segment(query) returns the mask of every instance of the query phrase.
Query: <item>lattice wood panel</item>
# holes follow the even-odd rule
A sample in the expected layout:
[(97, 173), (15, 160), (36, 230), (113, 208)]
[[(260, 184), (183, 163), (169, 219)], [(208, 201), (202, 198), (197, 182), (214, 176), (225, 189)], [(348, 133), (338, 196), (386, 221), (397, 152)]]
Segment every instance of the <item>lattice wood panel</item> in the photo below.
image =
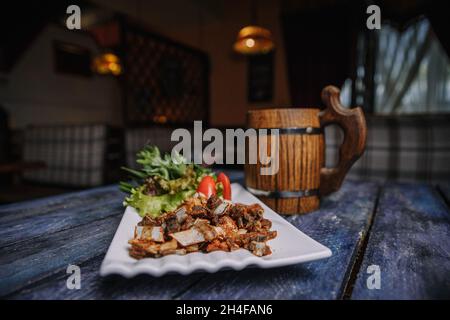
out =
[(125, 117), (128, 125), (142, 125), (154, 123), (162, 124), (191, 125), (194, 120), (208, 121), (208, 106), (209, 88), (208, 84), (209, 68), (208, 58), (206, 54), (198, 50), (187, 47), (159, 36), (148, 33), (134, 27), (126, 26), (123, 34), (124, 78), (124, 89)]

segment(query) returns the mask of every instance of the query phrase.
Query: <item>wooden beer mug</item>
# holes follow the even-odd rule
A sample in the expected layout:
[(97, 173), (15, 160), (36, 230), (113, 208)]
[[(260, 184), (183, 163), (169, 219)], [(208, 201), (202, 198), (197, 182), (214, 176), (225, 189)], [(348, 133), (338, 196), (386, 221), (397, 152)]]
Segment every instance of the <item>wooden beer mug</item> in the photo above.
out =
[[(278, 213), (287, 214), (301, 214), (319, 209), (319, 196), (326, 195), (339, 189), (347, 172), (364, 151), (367, 131), (364, 114), (361, 108), (347, 109), (342, 106), (339, 97), (340, 93), (339, 89), (333, 86), (327, 86), (322, 91), (321, 98), (326, 107), (322, 111), (319, 107), (307, 108), (280, 108), (252, 110), (248, 112), (247, 119), (248, 128), (263, 129), (279, 129), (279, 163), (278, 172), (273, 175), (260, 175), (261, 166), (259, 154), (257, 164), (245, 164), (245, 181), (247, 189)], [(337, 124), (343, 129), (344, 139), (339, 151), (339, 161), (336, 168), (325, 168), (325, 154), (324, 127), (330, 124)], [(266, 139), (269, 151), (271, 139)]]

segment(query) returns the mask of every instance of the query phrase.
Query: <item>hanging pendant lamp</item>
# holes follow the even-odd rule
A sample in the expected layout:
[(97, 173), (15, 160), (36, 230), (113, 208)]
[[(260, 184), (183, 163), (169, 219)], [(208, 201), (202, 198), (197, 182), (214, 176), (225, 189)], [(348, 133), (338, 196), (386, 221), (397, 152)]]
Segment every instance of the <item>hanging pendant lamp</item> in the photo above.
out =
[(264, 54), (269, 52), (273, 50), (275, 46), (270, 30), (262, 27), (255, 24), (257, 19), (257, 10), (255, 0), (252, 3), (252, 20), (254, 24), (243, 27), (239, 32), (233, 47), (235, 51), (241, 54), (249, 55), (258, 54)]
[(274, 44), (270, 30), (257, 26), (251, 25), (243, 28), (239, 31), (236, 41), (234, 44), (234, 50), (239, 53), (244, 54), (262, 54), (270, 52), (274, 49)]

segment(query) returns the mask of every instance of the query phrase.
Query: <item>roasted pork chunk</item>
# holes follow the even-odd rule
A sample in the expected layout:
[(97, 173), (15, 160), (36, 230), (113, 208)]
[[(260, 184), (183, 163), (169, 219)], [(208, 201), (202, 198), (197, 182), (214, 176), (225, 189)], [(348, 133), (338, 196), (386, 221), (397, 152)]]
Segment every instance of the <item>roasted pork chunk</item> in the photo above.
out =
[(181, 255), (194, 252), (231, 251), (241, 248), (248, 250), (257, 256), (271, 255), (271, 248), (265, 243), (276, 237), (276, 231), (271, 231), (271, 221), (263, 217), (263, 208), (258, 204), (247, 205), (241, 204), (233, 204), (229, 201), (223, 200), (213, 195), (208, 199), (198, 194), (188, 199), (175, 211), (166, 213), (157, 218), (144, 217), (135, 229), (134, 238), (129, 241), (131, 245), (130, 255), (138, 259), (148, 257), (158, 257), (170, 254), (177, 254)]

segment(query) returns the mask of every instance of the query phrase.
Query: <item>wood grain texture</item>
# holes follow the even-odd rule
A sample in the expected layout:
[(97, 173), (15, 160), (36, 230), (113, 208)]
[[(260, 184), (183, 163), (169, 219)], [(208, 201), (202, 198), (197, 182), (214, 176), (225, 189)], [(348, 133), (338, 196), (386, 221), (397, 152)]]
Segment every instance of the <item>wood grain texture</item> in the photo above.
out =
[(339, 151), (339, 160), (336, 168), (322, 168), (320, 180), (320, 190), (322, 195), (326, 195), (339, 189), (346, 175), (353, 164), (363, 153), (365, 148), (367, 133), (367, 127), (363, 111), (360, 107), (349, 109), (342, 106), (340, 102), (340, 90), (333, 86), (327, 86), (322, 91), (322, 100), (326, 107), (320, 114), (320, 122), (322, 127), (331, 124), (337, 124), (344, 130), (344, 140)]
[(90, 189), (82, 191), (66, 193), (66, 194), (47, 197), (29, 201), (25, 201), (6, 205), (0, 205), (0, 226), (7, 222), (22, 219), (27, 217), (46, 214), (62, 208), (78, 208), (82, 206), (86, 206), (90, 204), (94, 204), (99, 201), (104, 197), (109, 198), (110, 197), (110, 193), (118, 190), (117, 185), (108, 185), (110, 186), (99, 187), (94, 189)]
[(249, 128), (305, 128), (310, 126), (316, 128), (320, 128), (320, 122), (318, 117), (319, 107), (313, 108), (274, 108), (249, 110), (247, 116), (247, 124)]
[(119, 192), (117, 185), (109, 186), (13, 204), (0, 206), (0, 234), (2, 235), (0, 253), (0, 296), (13, 292), (30, 284), (52, 275), (60, 268), (66, 268), (68, 264), (80, 263), (105, 252), (123, 212), (122, 200), (124, 195)]
[(67, 277), (66, 268), (60, 268), (53, 276), (26, 287), (10, 295), (6, 296), (7, 299), (43, 299), (47, 300), (56, 299), (134, 299), (146, 300), (167, 299), (174, 299), (181, 293), (186, 291), (194, 283), (206, 276), (204, 273), (198, 273), (187, 276), (177, 275), (168, 275), (158, 278), (143, 275), (128, 279), (118, 276), (100, 277), (99, 272), (100, 266), (104, 256), (103, 254), (79, 265), (81, 270), (81, 290), (69, 290), (66, 285)]
[[(327, 86), (322, 91), (322, 98), (325, 108), (322, 112), (319, 108), (279, 108), (250, 110), (247, 115), (247, 127), (256, 129), (265, 128), (323, 128), (330, 124), (336, 124), (343, 128), (344, 134), (344, 141), (340, 148), (338, 165), (334, 168), (324, 168), (324, 159), (325, 147), (323, 134), (279, 134), (279, 170), (276, 174), (268, 175), (261, 175), (260, 170), (262, 166), (258, 151), (258, 164), (245, 164), (246, 180), (246, 186), (265, 191), (299, 191), (320, 189), (320, 195), (326, 195), (339, 189), (348, 171), (356, 160), (362, 155), (365, 148), (367, 129), (364, 114), (361, 108), (348, 109), (342, 106), (339, 97), (340, 93), (339, 89), (333, 86)], [(260, 197), (260, 199), (277, 212), (284, 214), (301, 214), (316, 210), (319, 206), (319, 195), (294, 198), (278, 198)], [(268, 138), (263, 144), (268, 144), (269, 154), (274, 157), (274, 147)], [(259, 142), (262, 137), (258, 137)]]
[(89, 198), (77, 196), (72, 197), (69, 203), (57, 206), (51, 206), (52, 210), (42, 210), (44, 213), (35, 210), (40, 207), (34, 207), (35, 214), (31, 214), (23, 215), (19, 214), (20, 219), (12, 215), (8, 217), (14, 219), (5, 219), (1, 222), (0, 235), (0, 247), (31, 239), (45, 234), (49, 234), (71, 228), (78, 225), (91, 223), (97, 220), (103, 219), (109, 216), (119, 214), (123, 209), (121, 201), (124, 195), (115, 186), (114, 190), (110, 190), (94, 194)]
[[(414, 185), (398, 184), (387, 186), (383, 189), (363, 260), (353, 291), (352, 299), (419, 299), (450, 298), (450, 213), (448, 208), (437, 193), (432, 187), (424, 185)], [(369, 290), (367, 286), (367, 268), (371, 265), (379, 265), (381, 273), (381, 288)]]
[[(246, 269), (239, 272), (225, 270), (215, 274), (198, 273), (187, 276), (169, 275), (159, 278), (141, 276), (131, 279), (114, 276), (103, 278), (99, 276), (100, 265), (123, 213), (121, 205), (123, 195), (117, 192), (117, 185), (0, 207), (0, 234), (8, 236), (7, 228), (14, 228), (14, 223), (22, 224), (22, 218), (32, 225), (35, 218), (39, 232), (18, 228), (25, 234), (18, 238), (10, 238), (0, 250), (0, 297), (11, 299), (206, 299), (329, 299), (342, 298), (344, 288), (348, 285), (350, 271), (355, 265), (356, 253), (360, 252), (362, 242), (368, 229), (379, 187), (373, 183), (346, 181), (338, 192), (323, 198), (321, 209), (311, 214), (286, 217), (289, 221), (310, 236), (328, 246), (333, 251), (333, 256), (324, 260), (276, 269)], [(384, 186), (366, 249), (351, 298), (356, 299), (372, 299), (449, 298), (450, 251), (448, 239), (450, 235), (450, 212), (439, 193), (429, 186), (397, 184)], [(68, 264), (77, 264), (82, 268), (82, 290), (69, 290), (66, 286)], [(381, 268), (382, 285), (380, 290), (368, 290), (366, 286), (367, 268), (369, 264), (378, 264)], [(232, 181), (242, 182), (242, 171), (226, 171)], [(50, 222), (47, 228), (43, 222), (47, 216)], [(58, 218), (68, 221), (57, 222)]]
[(62, 268), (66, 268), (70, 264), (79, 264), (96, 256), (105, 253), (110, 243), (123, 213), (123, 207), (114, 217), (113, 216), (84, 225), (47, 235), (2, 248), (0, 259), (0, 296), (10, 293), (23, 287), (31, 283), (49, 276)]
[[(324, 151), (322, 134), (280, 134), (278, 147), (279, 165), (279, 171), (271, 175), (260, 175), (260, 169), (266, 166), (261, 164), (259, 156), (259, 143), (262, 138), (258, 136), (258, 159), (257, 164), (245, 164), (246, 180), (246, 186), (266, 191), (299, 191), (319, 189), (320, 179), (320, 170), (323, 163), (322, 155)], [(248, 111), (248, 127), (257, 129), (262, 128), (320, 128), (318, 108), (281, 108), (277, 109), (261, 109)], [(317, 194), (309, 197), (291, 198), (280, 198), (258, 197), (277, 212), (284, 214), (301, 214), (316, 210), (319, 206), (319, 198)], [(261, 142), (268, 147), (268, 153), (273, 157), (275, 148), (269, 138)]]
[(274, 269), (245, 269), (241, 271), (224, 271), (209, 275), (178, 298), (183, 299), (337, 299), (341, 298), (352, 266), (354, 262), (356, 253), (367, 230), (374, 207), (378, 188), (376, 184), (349, 181), (344, 184), (341, 190), (328, 197), (324, 198), (320, 210), (310, 214), (304, 215), (288, 216), (287, 220), (311, 237), (329, 247), (333, 253), (332, 257), (323, 260)]

